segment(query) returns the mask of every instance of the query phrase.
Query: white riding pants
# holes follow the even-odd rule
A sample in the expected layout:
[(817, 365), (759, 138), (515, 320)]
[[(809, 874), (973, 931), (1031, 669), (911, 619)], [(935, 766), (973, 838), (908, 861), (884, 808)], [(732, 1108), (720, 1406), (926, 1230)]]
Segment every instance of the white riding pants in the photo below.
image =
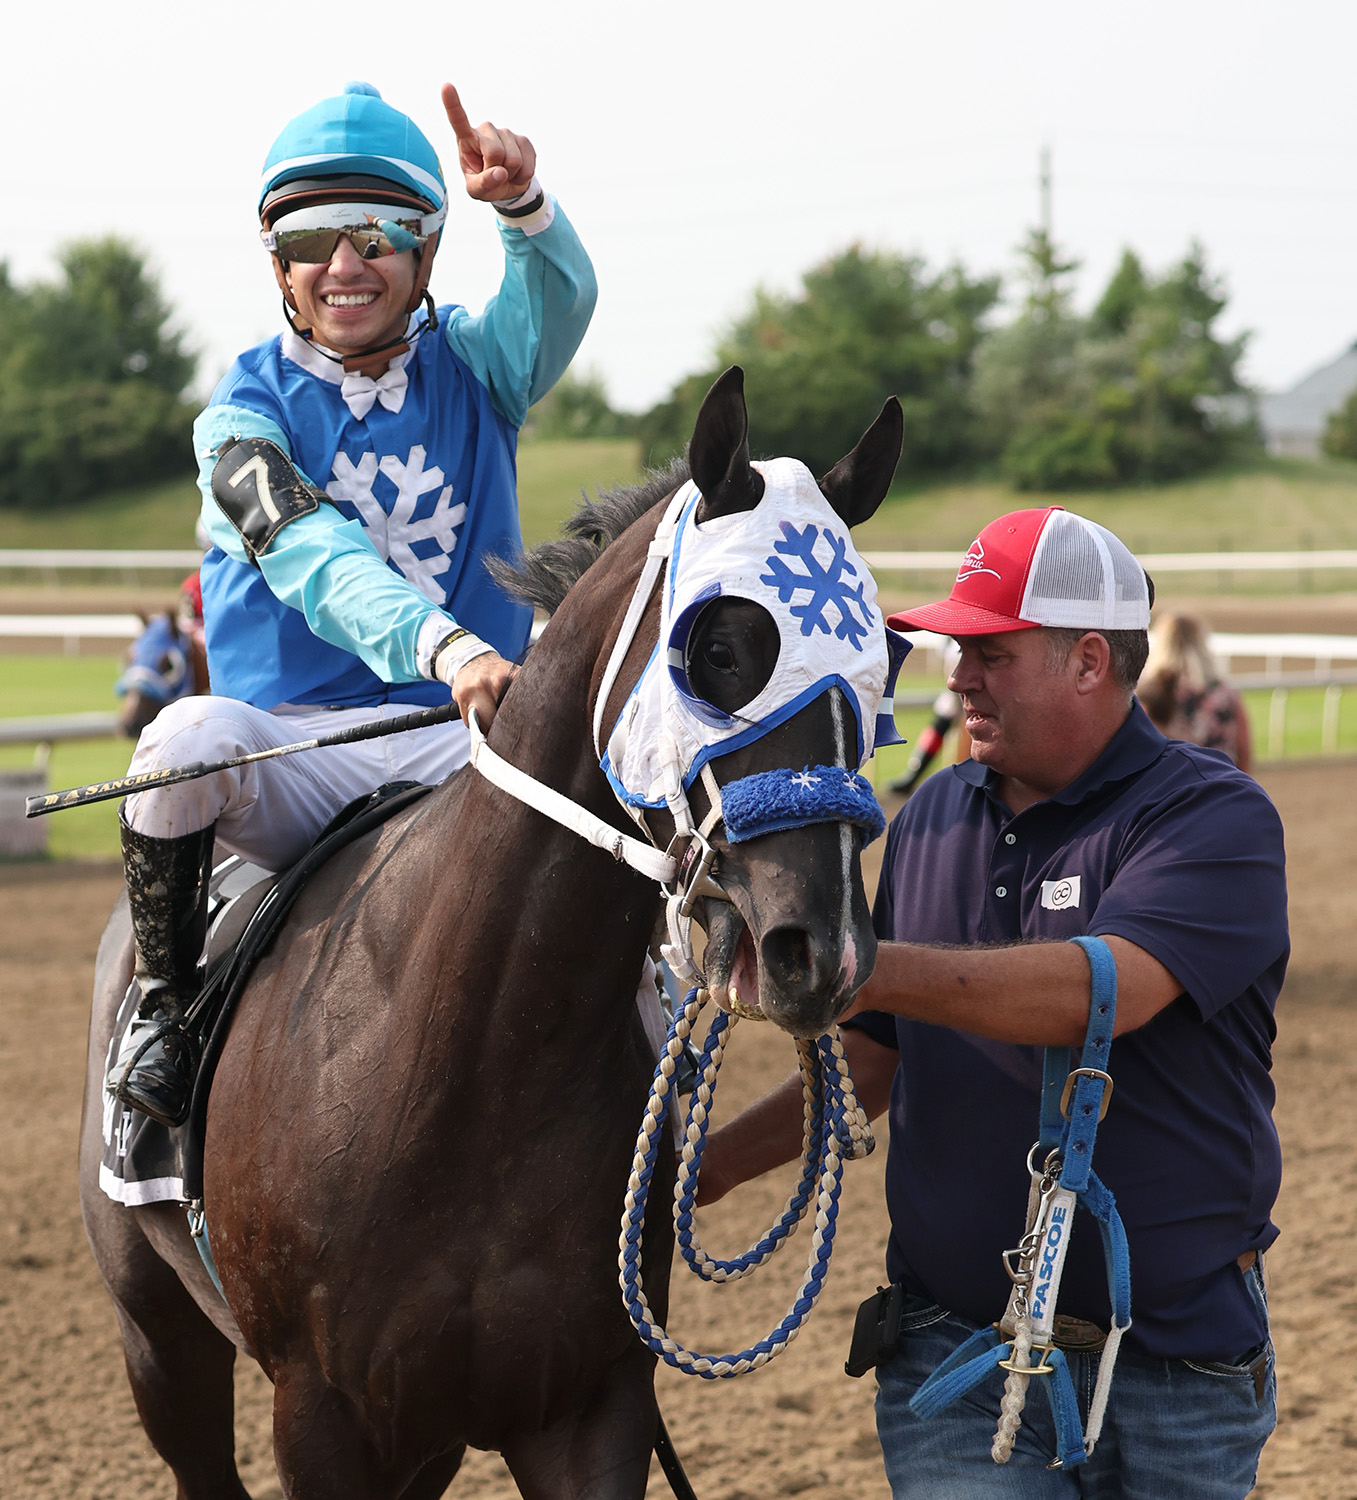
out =
[[(309, 751), (221, 771), (195, 780), (132, 795), (125, 803), (126, 820), (138, 833), (166, 839), (201, 830), (215, 822), (217, 846), (270, 870), (283, 869), (301, 856), (332, 817), (348, 803), (395, 779), (437, 784), (469, 761), (469, 738), (465, 727), (457, 721), (355, 744)], [(167, 706), (142, 733), (129, 768), (129, 775), (197, 761), (216, 761), (321, 736), (362, 723), (398, 717), (417, 710), (413, 704), (393, 704), (347, 709), (279, 708), (266, 712), (234, 699), (209, 695), (185, 698)]]
[[(313, 750), (221, 771), (191, 781), (136, 794), (125, 800), (125, 817), (132, 828), (150, 837), (172, 838), (216, 824), (216, 846), (267, 869), (279, 871), (299, 859), (334, 815), (350, 802), (389, 781), (412, 780), (435, 785), (469, 762), (469, 737), (465, 726), (455, 721), (351, 745)], [(128, 774), (200, 761), (211, 762), (314, 738), (362, 723), (397, 717), (415, 711), (409, 703), (328, 711), (286, 706), (267, 712), (233, 699), (208, 695), (184, 698), (167, 706), (141, 734)], [(655, 967), (647, 955), (637, 993), (638, 1010), (656, 1058), (664, 1044), (667, 1026), (658, 995)]]

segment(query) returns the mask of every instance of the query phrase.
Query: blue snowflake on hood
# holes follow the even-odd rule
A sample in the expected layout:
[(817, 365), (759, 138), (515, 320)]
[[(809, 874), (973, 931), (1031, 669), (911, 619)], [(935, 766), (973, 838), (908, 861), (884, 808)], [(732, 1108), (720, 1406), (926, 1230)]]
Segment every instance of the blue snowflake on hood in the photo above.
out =
[[(864, 582), (860, 580), (851, 588), (849, 580), (858, 578), (856, 568), (846, 560), (847, 539), (826, 529), (823, 534), (834, 553), (827, 568), (815, 557), (815, 548), (821, 534), (819, 526), (810, 523), (801, 530), (787, 522), (782, 522), (783, 539), (774, 543), (774, 554), (765, 559), (768, 570), (759, 580), (777, 589), (780, 602), (789, 603), (797, 593), (809, 593), (809, 600), (791, 605), (790, 613), (801, 621), (801, 634), (806, 637), (818, 630), (850, 642), (855, 650), (862, 651), (862, 642), (875, 622), (874, 612), (864, 599)], [(825, 615), (825, 608), (833, 605), (838, 623), (832, 627)], [(787, 559), (802, 564), (804, 572), (794, 571)]]

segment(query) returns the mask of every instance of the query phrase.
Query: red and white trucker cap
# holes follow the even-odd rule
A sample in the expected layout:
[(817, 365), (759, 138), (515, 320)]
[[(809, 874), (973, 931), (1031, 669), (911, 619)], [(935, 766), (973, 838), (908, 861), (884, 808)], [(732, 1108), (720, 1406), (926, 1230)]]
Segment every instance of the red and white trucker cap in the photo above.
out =
[(1147, 630), (1150, 616), (1149, 584), (1144, 570), (1120, 539), (1102, 526), (1057, 506), (1011, 512), (986, 526), (967, 551), (948, 599), (892, 615), (887, 623), (896, 630), (926, 629), (953, 636), (994, 634), (1044, 626), (1090, 630)]

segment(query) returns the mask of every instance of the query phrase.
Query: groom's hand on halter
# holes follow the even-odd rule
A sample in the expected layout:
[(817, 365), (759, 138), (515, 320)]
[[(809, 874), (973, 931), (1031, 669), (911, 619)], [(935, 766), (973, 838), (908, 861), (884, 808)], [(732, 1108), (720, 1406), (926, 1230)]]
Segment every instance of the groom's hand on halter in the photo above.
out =
[(469, 710), (475, 709), (479, 725), (483, 731), (488, 731), (504, 693), (517, 670), (515, 665), (492, 651), (473, 658), (457, 672), (451, 684), (452, 695), (458, 707), (463, 723), (469, 723)]
[(442, 86), (442, 101), (450, 124), (456, 137), (459, 161), (469, 196), (480, 201), (495, 202), (520, 196), (530, 187), (536, 168), (536, 153), (530, 139), (486, 121), (475, 127), (471, 125), (456, 88), (450, 83)]

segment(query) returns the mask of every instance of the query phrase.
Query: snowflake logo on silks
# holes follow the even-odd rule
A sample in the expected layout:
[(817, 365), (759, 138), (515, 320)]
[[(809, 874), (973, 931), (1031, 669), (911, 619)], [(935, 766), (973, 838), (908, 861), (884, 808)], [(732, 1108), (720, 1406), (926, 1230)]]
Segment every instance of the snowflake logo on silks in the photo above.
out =
[(804, 771), (794, 775), (791, 779), (793, 785), (808, 790), (819, 783), (819, 778)]
[[(362, 454), (356, 463), (341, 451), (334, 458), (331, 482), (324, 487), (332, 499), (350, 504), (358, 513), (375, 550), (435, 604), (444, 604), (448, 593), (439, 577), (449, 569), (458, 541), (458, 529), (467, 517), (466, 503), (452, 504), (453, 486), (444, 484), (444, 473), (439, 466), (425, 467), (427, 452), (421, 444), (412, 447), (405, 463), (394, 455)], [(373, 491), (379, 472), (397, 491), (389, 512)], [(416, 520), (414, 513), (423, 496), (440, 490), (431, 515)]]
[[(850, 642), (855, 650), (862, 651), (862, 642), (874, 623), (873, 611), (864, 598), (864, 580), (851, 587), (848, 580), (858, 578), (856, 568), (846, 559), (847, 539), (826, 529), (822, 535), (833, 553), (826, 567), (814, 554), (822, 529), (811, 522), (800, 531), (788, 522), (781, 522), (783, 539), (774, 543), (774, 554), (765, 559), (768, 570), (759, 580), (777, 589), (780, 602), (789, 603), (798, 592), (811, 595), (804, 603), (792, 603), (790, 613), (801, 621), (801, 634), (806, 637), (818, 630)], [(838, 621), (833, 627), (825, 614), (826, 606), (833, 606)], [(793, 571), (787, 559), (802, 564), (804, 572)]]

